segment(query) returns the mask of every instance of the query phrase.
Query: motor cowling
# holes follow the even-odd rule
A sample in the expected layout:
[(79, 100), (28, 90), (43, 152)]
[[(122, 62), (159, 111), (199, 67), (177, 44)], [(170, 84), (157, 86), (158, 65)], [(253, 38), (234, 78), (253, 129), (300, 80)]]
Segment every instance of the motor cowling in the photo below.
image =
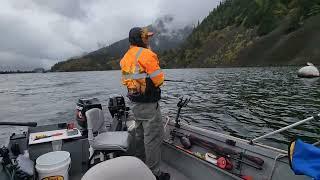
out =
[(87, 128), (87, 119), (85, 115), (86, 111), (87, 111), (93, 108), (98, 108), (102, 110), (102, 106), (100, 102), (97, 98), (92, 98), (88, 99), (79, 99), (76, 106), (76, 118), (78, 125), (84, 129), (85, 131)]

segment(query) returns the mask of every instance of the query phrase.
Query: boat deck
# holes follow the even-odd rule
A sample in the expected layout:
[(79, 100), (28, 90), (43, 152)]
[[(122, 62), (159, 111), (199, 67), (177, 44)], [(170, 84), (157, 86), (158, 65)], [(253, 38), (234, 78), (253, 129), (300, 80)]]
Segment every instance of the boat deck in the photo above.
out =
[[(207, 152), (211, 152), (211, 150), (194, 144), (190, 149), (191, 153), (178, 147), (182, 147), (179, 138), (175, 138), (171, 141), (169, 132), (172, 131), (168, 128), (164, 143), (161, 149), (162, 158), (161, 171), (170, 173), (171, 180), (209, 180), (213, 179), (234, 180), (236, 179), (241, 180), (240, 175), (245, 175), (253, 177), (253, 179), (261, 179), (284, 180), (282, 179), (299, 180), (310, 179), (309, 177), (303, 176), (296, 176), (291, 170), (287, 158), (278, 158), (275, 162), (275, 158), (284, 153), (284, 152), (268, 146), (255, 144), (251, 146), (244, 140), (239, 139), (226, 135), (186, 125), (183, 125), (177, 130), (181, 133), (196, 136), (205, 140), (216, 144), (220, 147), (228, 148), (236, 152), (242, 153), (263, 159), (264, 163), (260, 170), (242, 162), (240, 165), (240, 161), (230, 160), (234, 166), (234, 168), (228, 171), (220, 168), (215, 165), (195, 156), (192, 152), (198, 152), (203, 154)], [(62, 144), (61, 150), (70, 152), (71, 158), (72, 159), (69, 180), (80, 180), (87, 170), (87, 162), (89, 158), (89, 144), (86, 136), (84, 136), (76, 139), (64, 140)], [(19, 137), (21, 136), (17, 136), (11, 137), (10, 143), (12, 144), (16, 143), (20, 145), (21, 151), (28, 150), (29, 152), (30, 159), (34, 161), (41, 155), (53, 151), (52, 143), (46, 143), (31, 145), (28, 146), (28, 140), (27, 136)], [(59, 129), (59, 125), (48, 125), (29, 129), (29, 133), (55, 129)], [(236, 145), (232, 146), (225, 143), (229, 139), (236, 141)], [(174, 124), (167, 124), (171, 128), (175, 128)], [(128, 151), (127, 155), (131, 155), (133, 151)], [(0, 171), (0, 179), (4, 179), (1, 176), (1, 168)], [(128, 149), (134, 150), (134, 148), (129, 147)], [(243, 159), (247, 162), (248, 162), (248, 159)]]
[(164, 173), (165, 172), (169, 173), (171, 177), (170, 180), (192, 180), (187, 177), (181, 172), (177, 170), (171, 166), (163, 162), (161, 164), (161, 169)]
[(70, 180), (81, 180), (81, 179), (83, 175), (84, 174), (79, 174), (69, 177)]

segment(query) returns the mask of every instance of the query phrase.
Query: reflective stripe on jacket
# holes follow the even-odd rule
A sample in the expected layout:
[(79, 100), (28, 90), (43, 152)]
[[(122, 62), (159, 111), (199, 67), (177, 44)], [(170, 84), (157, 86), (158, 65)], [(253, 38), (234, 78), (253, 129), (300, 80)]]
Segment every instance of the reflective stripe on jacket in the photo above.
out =
[(149, 49), (139, 47), (135, 46), (131, 46), (130, 48), (121, 60), (120, 63), (122, 74), (122, 81), (123, 85), (127, 86), (128, 90), (137, 91), (135, 92), (145, 93), (146, 83), (145, 78), (149, 76), (156, 87), (161, 86), (164, 80), (164, 74), (159, 66), (159, 61), (157, 55)]

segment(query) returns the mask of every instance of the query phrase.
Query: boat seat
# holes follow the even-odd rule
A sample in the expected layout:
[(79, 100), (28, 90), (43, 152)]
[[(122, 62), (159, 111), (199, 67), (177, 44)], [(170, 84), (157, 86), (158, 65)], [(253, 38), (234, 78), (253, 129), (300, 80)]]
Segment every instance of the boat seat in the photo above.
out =
[(156, 180), (155, 176), (153, 175), (151, 171), (142, 161), (135, 157), (129, 156), (124, 156), (120, 157), (105, 161), (94, 166), (85, 173), (81, 180), (135, 180)]
[[(97, 108), (93, 108), (85, 112), (87, 121), (88, 137), (89, 143), (93, 150), (93, 154), (89, 159), (89, 164), (90, 166), (90, 162), (96, 153), (100, 152), (109, 153), (119, 153), (126, 152), (128, 148), (129, 134), (127, 131), (116, 131), (108, 132), (106, 128), (104, 116), (102, 110)], [(97, 134), (96, 136), (93, 134)]]
[(91, 146), (93, 149), (98, 150), (121, 150), (126, 151), (126, 150), (128, 146), (128, 138), (129, 134), (126, 132), (118, 131), (114, 131), (116, 132), (107, 132), (99, 134), (95, 137), (94, 141), (92, 141)]

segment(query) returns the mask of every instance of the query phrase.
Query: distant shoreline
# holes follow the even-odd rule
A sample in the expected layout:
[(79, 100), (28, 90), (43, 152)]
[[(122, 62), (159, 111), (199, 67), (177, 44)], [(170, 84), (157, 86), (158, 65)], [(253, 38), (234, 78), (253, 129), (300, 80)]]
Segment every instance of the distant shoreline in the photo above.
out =
[(0, 71), (0, 74), (16, 74), (29, 73), (36, 73), (33, 71), (2, 71), (4, 72)]
[[(180, 67), (176, 68), (163, 68), (166, 69), (206, 69), (223, 68), (252, 68), (277, 67), (301, 67), (305, 65), (278, 65), (260, 66), (255, 65), (257, 66), (252, 65), (254, 66), (223, 66), (209, 67), (203, 68), (205, 67), (188, 67), (184, 68)], [(22, 74), (39, 73), (57, 73), (62, 72), (60, 73), (71, 72), (84, 72), (101, 71), (117, 71), (121, 69), (107, 69), (105, 70), (90, 70), (72, 71), (51, 71), (49, 70), (41, 72), (31, 71), (0, 71), (0, 74)]]
[[(166, 67), (167, 68), (161, 68), (165, 70), (168, 69), (207, 69), (224, 68), (261, 68), (278, 67), (297, 67), (297, 68), (305, 66), (306, 65), (260, 65), (262, 66), (257, 65), (254, 65), (250, 66), (224, 66), (206, 67), (174, 67), (170, 68)], [(76, 72), (91, 72), (98, 71), (96, 72), (108, 71), (118, 71), (121, 69), (107, 69), (103, 70), (80, 70), (70, 71), (72, 70), (64, 71), (60, 71), (62, 70), (56, 71), (48, 71), (51, 73), (62, 73), (71, 72), (69, 73)]]
[(46, 70), (41, 71), (43, 70), (39, 71), (34, 71), (36, 70), (30, 71), (21, 71), (17, 70), (19, 71), (0, 71), (0, 74), (19, 74), (34, 73), (46, 73), (51, 71), (44, 71)]

